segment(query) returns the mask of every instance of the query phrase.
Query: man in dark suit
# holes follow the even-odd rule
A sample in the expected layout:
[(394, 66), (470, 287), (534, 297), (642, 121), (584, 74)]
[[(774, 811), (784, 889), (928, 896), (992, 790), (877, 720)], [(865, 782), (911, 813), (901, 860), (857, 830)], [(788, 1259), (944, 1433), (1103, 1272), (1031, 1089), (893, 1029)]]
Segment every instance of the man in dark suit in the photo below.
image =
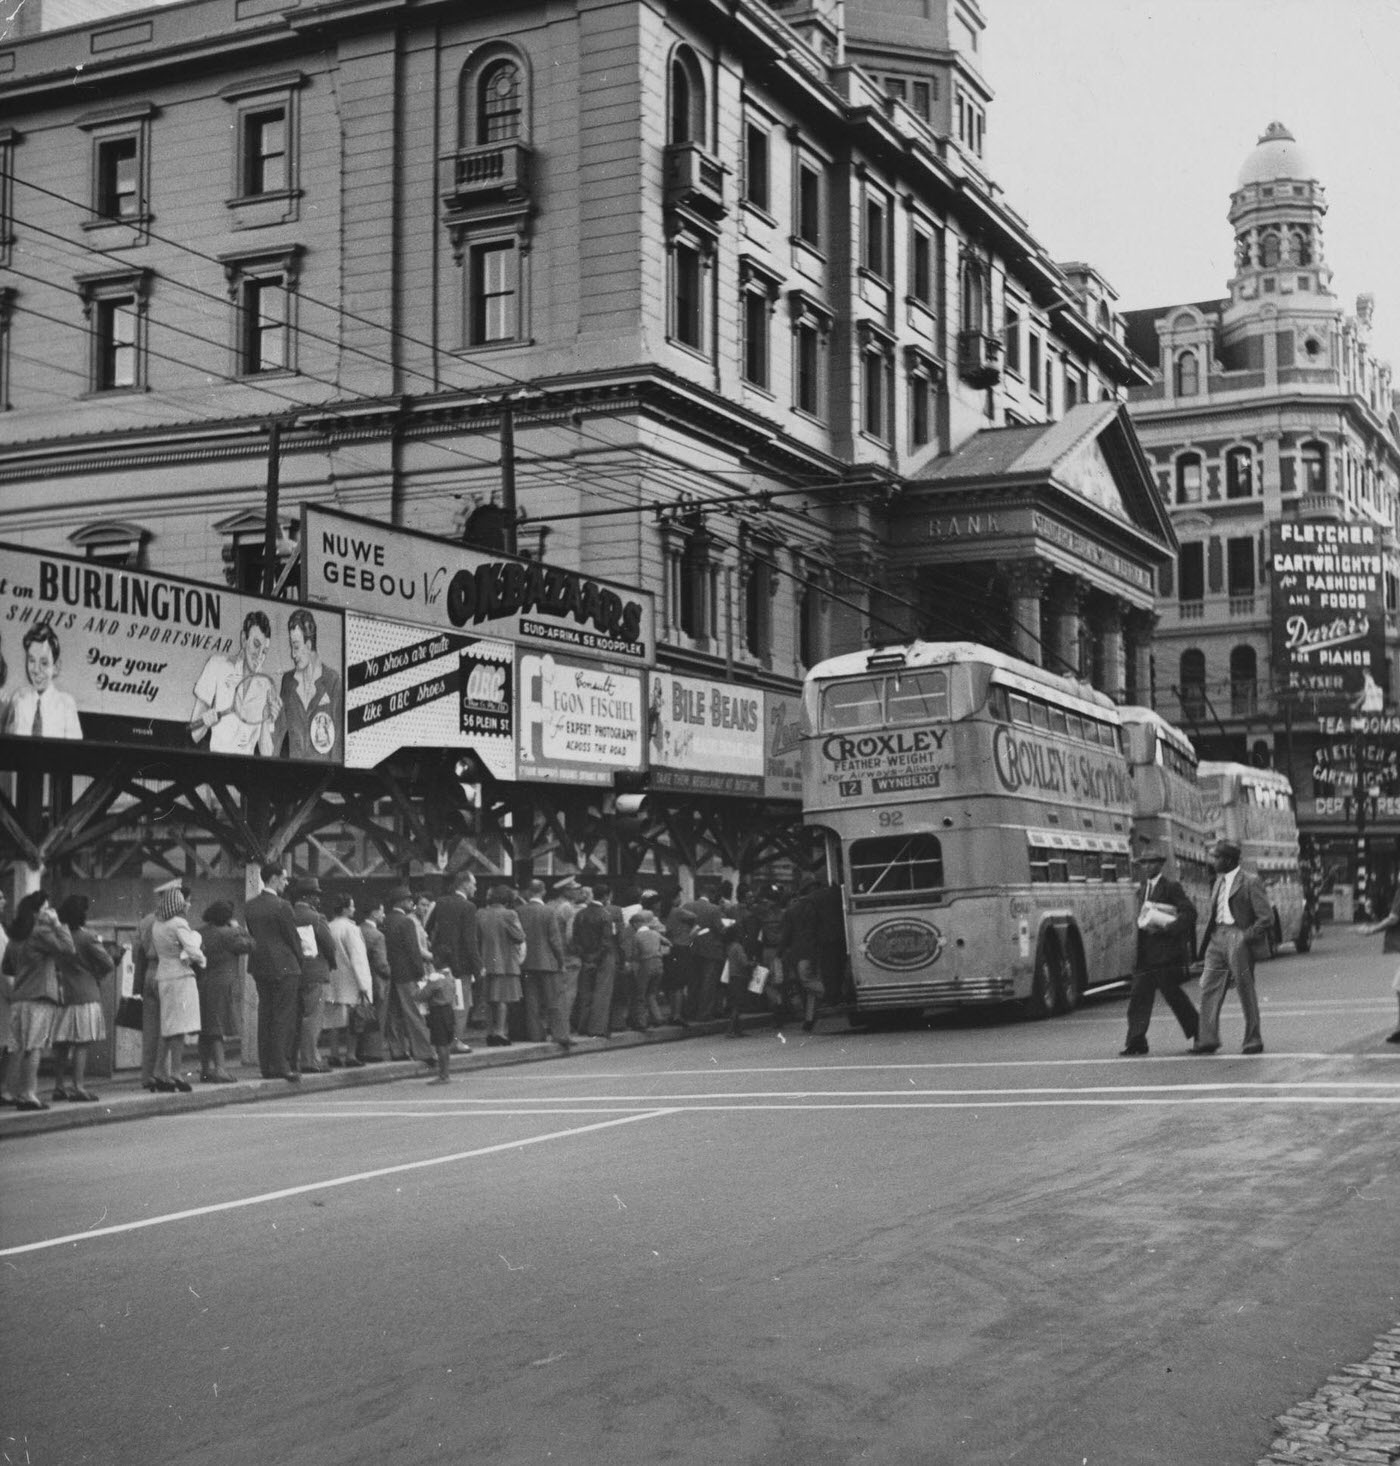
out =
[(389, 993), (383, 1024), (385, 1040), (391, 1057), (398, 1059), (408, 1056), (437, 1066), (425, 1021), (415, 1002), (417, 988), (428, 968), (419, 936), (420, 928), (409, 913), (415, 899), (407, 887), (398, 887), (390, 894), (391, 907), (385, 922), (383, 932), (390, 975)]
[(263, 864), (260, 874), (264, 890), (245, 904), (245, 918), (248, 932), (256, 944), (247, 962), (258, 994), (258, 1057), (262, 1077), (300, 1081), (296, 1060), (300, 1021), (302, 965), (300, 937), (292, 906), (281, 895), (288, 878), (280, 863)]
[(1212, 851), (1217, 877), (1213, 888), (1202, 950), (1203, 967), (1199, 1032), (1191, 1054), (1210, 1054), (1219, 1050), (1219, 1017), (1226, 989), (1233, 980), (1238, 990), (1245, 1021), (1243, 1054), (1257, 1054), (1263, 1051), (1255, 983), (1255, 944), (1263, 942), (1273, 922), (1273, 907), (1260, 879), (1240, 867), (1241, 848), (1230, 840), (1219, 840)]
[(434, 956), (447, 966), (462, 985), (464, 1005), (458, 1021), (456, 1052), (468, 1052), (462, 1030), (473, 1007), (473, 983), (480, 983), (483, 973), (477, 935), (477, 908), (474, 902), (477, 878), (469, 871), (463, 871), (457, 876), (452, 890), (437, 901), (428, 920), (427, 929)]
[(1157, 846), (1147, 846), (1136, 857), (1143, 878), (1140, 883), (1136, 962), (1127, 1008), (1127, 1038), (1121, 1057), (1143, 1056), (1149, 1052), (1147, 1034), (1156, 995), (1159, 991), (1177, 1018), (1187, 1038), (1195, 1041), (1199, 1026), (1199, 1014), (1180, 986), (1187, 979), (1194, 942), (1197, 911), (1181, 885), (1164, 874), (1165, 852)]

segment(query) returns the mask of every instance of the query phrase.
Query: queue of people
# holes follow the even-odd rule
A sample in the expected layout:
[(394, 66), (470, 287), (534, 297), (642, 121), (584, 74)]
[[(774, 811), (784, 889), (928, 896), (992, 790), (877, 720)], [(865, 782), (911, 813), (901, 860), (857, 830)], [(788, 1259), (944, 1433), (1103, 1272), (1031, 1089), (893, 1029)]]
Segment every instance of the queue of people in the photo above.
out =
[[(156, 1094), (190, 1092), (184, 1057), (191, 1036), (197, 1041), (199, 1083), (233, 1084), (225, 1047), (239, 1033), (240, 973), (244, 959), (258, 995), (256, 1057), (262, 1077), (298, 1083), (302, 1074), (413, 1057), (431, 1068), (436, 1083), (448, 1079), (451, 1054), (471, 1052), (465, 1031), (484, 1028), (487, 1047), (511, 1046), (514, 1034), (571, 1048), (578, 1038), (726, 1018), (735, 1037), (747, 1012), (797, 1017), (812, 1031), (819, 1001), (840, 1002), (846, 964), (838, 893), (809, 876), (789, 900), (775, 885), (739, 890), (721, 882), (710, 894), (683, 901), (646, 888), (623, 906), (603, 879), (491, 885), (479, 907), (476, 877), (462, 872), (442, 897), (401, 885), (361, 914), (348, 893), (332, 896), (325, 911), (317, 877), (292, 878), (278, 862), (261, 867), (261, 891), (247, 902), (241, 925), (230, 902), (215, 899), (195, 922), (190, 888), (177, 878), (159, 887), (132, 943), (132, 998), (139, 998), (142, 1041), (141, 1084)], [(117, 970), (112, 950), (89, 925), (90, 897), (74, 893), (56, 908), (47, 892), (24, 896), (8, 929), (0, 923), (0, 1102), (28, 1110), (99, 1099), (86, 1082), (89, 1051), (108, 1037), (101, 985)], [(38, 1092), (40, 1062), (51, 1051), (54, 1086), (47, 1099)]]

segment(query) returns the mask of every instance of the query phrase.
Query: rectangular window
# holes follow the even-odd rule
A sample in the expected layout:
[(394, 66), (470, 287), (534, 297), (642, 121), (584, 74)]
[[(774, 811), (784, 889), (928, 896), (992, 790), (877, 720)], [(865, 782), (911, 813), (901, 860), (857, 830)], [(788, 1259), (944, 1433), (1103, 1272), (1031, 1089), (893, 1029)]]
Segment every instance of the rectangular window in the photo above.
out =
[(938, 837), (930, 834), (918, 833), (853, 841), (850, 850), (851, 893), (855, 898), (931, 899), (941, 895), (944, 879), (941, 843)]
[(883, 278), (889, 274), (889, 253), (887, 239), (887, 211), (882, 201), (872, 196), (866, 199), (864, 265), (870, 272)]
[(1064, 402), (1065, 410), (1068, 411), (1076, 405), (1080, 399), (1079, 394), (1079, 384), (1075, 373), (1067, 368), (1065, 372), (1064, 395)]
[(242, 334), (239, 369), (242, 374), (248, 375), (285, 370), (289, 366), (288, 331), (289, 323), (288, 298), (283, 276), (248, 277), (242, 284)]
[(1181, 544), (1179, 555), (1179, 573), (1178, 596), (1180, 602), (1203, 601), (1205, 594), (1205, 574), (1204, 545), (1200, 542)]
[(129, 296), (100, 299), (95, 303), (94, 314), (96, 334), (96, 375), (95, 386), (97, 390), (115, 390), (137, 386), (138, 376), (138, 312), (135, 297)]
[(1044, 399), (1047, 416), (1053, 416), (1055, 411), (1055, 370), (1057, 363), (1057, 359), (1053, 354), (1047, 353), (1044, 364)]
[(1251, 537), (1230, 538), (1227, 543), (1227, 589), (1230, 596), (1252, 596), (1256, 588), (1255, 565), (1255, 540)]
[(96, 146), (96, 212), (106, 219), (127, 219), (137, 217), (141, 211), (138, 139), (135, 135), (99, 141)]
[(910, 296), (932, 310), (933, 304), (933, 241), (931, 236), (916, 225), (912, 231), (910, 257)]
[(885, 77), (885, 89), (890, 97), (902, 102), (906, 100), (907, 92), (906, 82), (903, 78)]
[(1041, 376), (1041, 338), (1033, 332), (1028, 335), (1028, 368), (1029, 386), (1032, 393), (1039, 395), (1042, 389)]
[(795, 329), (795, 403), (798, 410), (814, 417), (823, 417), (821, 376), (822, 354), (820, 333), (816, 325), (809, 322), (800, 322)]
[(703, 271), (699, 250), (686, 245), (676, 244), (673, 256), (674, 280), (674, 337), (681, 343), (696, 350), (703, 350)]
[(770, 206), (769, 157), (769, 135), (765, 129), (751, 123), (746, 126), (745, 140), (744, 195), (746, 200), (761, 210), (768, 211)]
[(930, 87), (928, 83), (920, 82), (914, 82), (912, 88), (912, 103), (913, 109), (923, 120), (928, 121), (931, 115), (931, 104)]
[(863, 391), (864, 400), (863, 429), (869, 435), (885, 441), (888, 437), (889, 397), (887, 381), (890, 369), (888, 360), (883, 353), (876, 351), (866, 351), (862, 357), (864, 378)]
[(766, 294), (749, 290), (743, 295), (744, 340), (743, 374), (745, 380), (764, 389), (769, 386), (769, 302)]
[(1009, 300), (1005, 303), (1003, 336), (1005, 368), (1010, 373), (1020, 377), (1022, 367), (1021, 336), (1021, 318), (1018, 306)]
[(518, 260), (514, 242), (507, 241), (473, 246), (469, 251), (468, 268), (469, 313), (468, 332), (469, 345), (479, 345), (516, 339), (518, 332)]
[(243, 118), (243, 195), (254, 196), (285, 191), (288, 185), (287, 116), (284, 106), (245, 114)]
[(820, 248), (823, 236), (821, 224), (822, 216), (822, 175), (818, 166), (801, 159), (797, 166), (797, 181), (795, 231), (798, 238), (813, 248)]
[(916, 449), (927, 445), (930, 440), (930, 411), (931, 385), (927, 377), (915, 375), (910, 378), (910, 446)]

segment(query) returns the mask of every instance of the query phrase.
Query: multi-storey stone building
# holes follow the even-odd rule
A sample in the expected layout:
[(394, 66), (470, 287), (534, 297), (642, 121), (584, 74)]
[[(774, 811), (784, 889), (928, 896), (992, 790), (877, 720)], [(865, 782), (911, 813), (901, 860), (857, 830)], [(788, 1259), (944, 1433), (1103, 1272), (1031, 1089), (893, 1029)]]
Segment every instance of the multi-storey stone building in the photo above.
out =
[[(278, 553), (286, 561), (295, 506), (313, 502), (457, 540), (500, 543), (656, 593), (662, 667), (783, 693), (821, 656), (894, 635), (977, 636), (1074, 670), (1121, 696), (1146, 698), (1153, 575), (1175, 544), (1122, 400), (1147, 374), (1129, 350), (1113, 290), (1089, 265), (1056, 265), (986, 173), (981, 157), (990, 95), (982, 70), (983, 16), (975, 0), (908, 7), (813, 0), (595, 0), (401, 5), (195, 0), (17, 40), (0, 50), (3, 251), (9, 270), (0, 334), (0, 538), (104, 561), (256, 586), (265, 577), (268, 466), (278, 470)], [(753, 809), (687, 809), (697, 838), (666, 861), (738, 864), (736, 831)], [(568, 792), (532, 790), (535, 810)]]
[[(1373, 301), (1361, 295), (1351, 313), (1336, 296), (1322, 228), (1328, 204), (1322, 184), (1292, 132), (1276, 121), (1265, 130), (1242, 166), (1227, 212), (1235, 240), (1235, 269), (1224, 298), (1127, 311), (1128, 343), (1154, 368), (1152, 383), (1130, 391), (1130, 409), (1181, 543), (1177, 560), (1161, 572), (1156, 635), (1156, 677), (1159, 709), (1189, 730), (1203, 757), (1257, 761), (1289, 770), (1300, 796), (1300, 825), (1337, 866), (1353, 865), (1355, 825), (1350, 795), (1314, 798), (1312, 771), (1318, 740), (1317, 707), (1307, 698), (1288, 697), (1273, 643), (1269, 559), (1271, 527), (1288, 520), (1375, 525), (1382, 555), (1386, 629), (1385, 702), (1393, 709), (1397, 692), (1397, 531), (1400, 527), (1400, 423), (1391, 369), (1376, 359), (1368, 343)], [(1387, 872), (1400, 824), (1383, 801), (1371, 809), (1373, 855)]]

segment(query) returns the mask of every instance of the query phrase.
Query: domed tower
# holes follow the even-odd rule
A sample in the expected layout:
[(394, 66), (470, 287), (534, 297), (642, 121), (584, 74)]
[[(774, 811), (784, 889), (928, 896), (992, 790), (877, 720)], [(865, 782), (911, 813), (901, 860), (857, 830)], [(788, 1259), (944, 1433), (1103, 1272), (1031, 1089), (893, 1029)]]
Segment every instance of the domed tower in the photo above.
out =
[(1305, 360), (1323, 356), (1331, 324), (1339, 318), (1339, 306), (1331, 290), (1332, 272), (1325, 259), (1322, 220), (1327, 211), (1326, 195), (1297, 139), (1283, 123), (1275, 121), (1268, 126), (1241, 167), (1228, 215), (1235, 234), (1235, 272), (1229, 283), (1230, 300), (1224, 312), (1221, 353), (1228, 366), (1257, 365), (1257, 350), (1241, 353), (1245, 338), (1256, 335), (1265, 320), (1271, 329), (1287, 324), (1295, 327), (1299, 346)]

